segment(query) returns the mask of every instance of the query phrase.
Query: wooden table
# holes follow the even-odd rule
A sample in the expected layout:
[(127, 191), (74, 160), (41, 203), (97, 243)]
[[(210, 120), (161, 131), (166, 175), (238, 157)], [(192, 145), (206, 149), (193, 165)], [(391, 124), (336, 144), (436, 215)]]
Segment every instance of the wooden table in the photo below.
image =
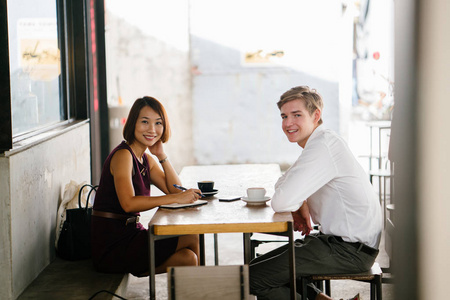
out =
[(274, 184), (281, 174), (279, 166), (274, 164), (266, 165), (230, 165), (196, 166), (185, 167), (180, 174), (180, 178), (184, 186), (188, 188), (197, 186), (197, 181), (208, 180), (215, 180), (215, 188), (220, 191), (215, 197), (203, 198), (209, 202), (204, 206), (173, 210), (159, 208), (149, 223), (150, 267), (149, 283), (150, 287), (150, 299), (155, 299), (155, 278), (154, 253), (154, 240), (185, 234), (234, 233), (242, 232), (244, 236), (244, 261), (246, 265), (250, 260), (250, 235), (254, 232), (274, 233), (283, 232), (289, 237), (291, 284), (291, 299), (296, 297), (294, 242), (292, 217), (290, 213), (275, 213), (269, 205), (251, 206), (240, 200), (232, 202), (220, 202), (218, 197), (229, 196), (244, 196), (247, 188), (257, 186), (266, 188), (268, 196), (272, 196)]

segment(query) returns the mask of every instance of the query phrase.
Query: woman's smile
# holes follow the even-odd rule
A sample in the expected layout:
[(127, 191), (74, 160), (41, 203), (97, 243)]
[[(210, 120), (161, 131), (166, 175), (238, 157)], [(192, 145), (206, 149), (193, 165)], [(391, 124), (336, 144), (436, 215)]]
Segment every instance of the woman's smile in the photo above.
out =
[(141, 110), (138, 117), (135, 128), (135, 133), (136, 141), (142, 144), (146, 147), (153, 146), (161, 137), (163, 133), (164, 129), (161, 116), (157, 113), (149, 106), (144, 106)]
[(147, 140), (151, 141), (156, 138), (156, 135), (144, 135), (144, 136)]

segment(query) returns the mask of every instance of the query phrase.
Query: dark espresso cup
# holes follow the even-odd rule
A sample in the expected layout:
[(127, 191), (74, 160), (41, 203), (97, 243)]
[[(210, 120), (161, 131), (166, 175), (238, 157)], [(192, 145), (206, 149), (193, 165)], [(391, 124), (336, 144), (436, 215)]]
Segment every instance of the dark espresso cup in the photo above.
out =
[(196, 184), (198, 184), (198, 188), (203, 192), (209, 192), (213, 191), (214, 185), (214, 181), (200, 181)]

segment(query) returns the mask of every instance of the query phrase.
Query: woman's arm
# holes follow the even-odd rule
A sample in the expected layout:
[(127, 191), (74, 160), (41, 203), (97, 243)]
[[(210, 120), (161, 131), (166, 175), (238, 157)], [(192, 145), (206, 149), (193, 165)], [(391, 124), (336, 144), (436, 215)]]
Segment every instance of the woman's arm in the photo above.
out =
[(192, 203), (200, 197), (198, 194), (200, 191), (192, 189), (181, 193), (165, 195), (165, 196), (152, 197), (144, 196), (136, 196), (134, 190), (132, 181), (133, 159), (131, 153), (127, 150), (118, 150), (111, 159), (110, 171), (114, 178), (115, 189), (121, 206), (125, 212), (139, 212), (151, 209), (165, 204), (178, 203)]
[(166, 194), (170, 194), (179, 193), (180, 191), (173, 186), (174, 184), (181, 185), (181, 182), (179, 178), (177, 173), (171, 164), (165, 152), (164, 151), (162, 142), (158, 141), (156, 144), (149, 148), (150, 152), (157, 157), (159, 161), (161, 161), (162, 170), (155, 161), (150, 155), (146, 154), (150, 165), (150, 175), (152, 183), (156, 186), (162, 191)]
[(166, 194), (174, 194), (182, 192), (173, 186), (174, 184), (181, 185), (181, 182), (176, 172), (168, 159), (161, 163), (162, 170), (153, 158), (150, 155), (146, 154), (150, 165), (150, 174), (151, 182), (163, 192)]

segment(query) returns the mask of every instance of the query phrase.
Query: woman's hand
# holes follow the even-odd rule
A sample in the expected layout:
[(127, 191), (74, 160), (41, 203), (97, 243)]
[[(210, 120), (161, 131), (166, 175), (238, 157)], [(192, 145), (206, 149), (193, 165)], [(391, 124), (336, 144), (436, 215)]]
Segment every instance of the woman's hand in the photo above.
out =
[(151, 153), (160, 159), (164, 159), (166, 156), (163, 147), (163, 143), (159, 139), (155, 144), (149, 147), (148, 148)]
[(194, 202), (200, 198), (201, 191), (198, 189), (189, 189), (185, 191), (180, 193), (174, 194), (172, 194), (176, 196), (176, 203), (185, 204), (193, 203)]
[(292, 212), (292, 214), (294, 221), (294, 231), (298, 231), (305, 235), (309, 235), (310, 231), (312, 230), (310, 212), (309, 213), (309, 208), (306, 201), (304, 201), (302, 205), (296, 212)]

